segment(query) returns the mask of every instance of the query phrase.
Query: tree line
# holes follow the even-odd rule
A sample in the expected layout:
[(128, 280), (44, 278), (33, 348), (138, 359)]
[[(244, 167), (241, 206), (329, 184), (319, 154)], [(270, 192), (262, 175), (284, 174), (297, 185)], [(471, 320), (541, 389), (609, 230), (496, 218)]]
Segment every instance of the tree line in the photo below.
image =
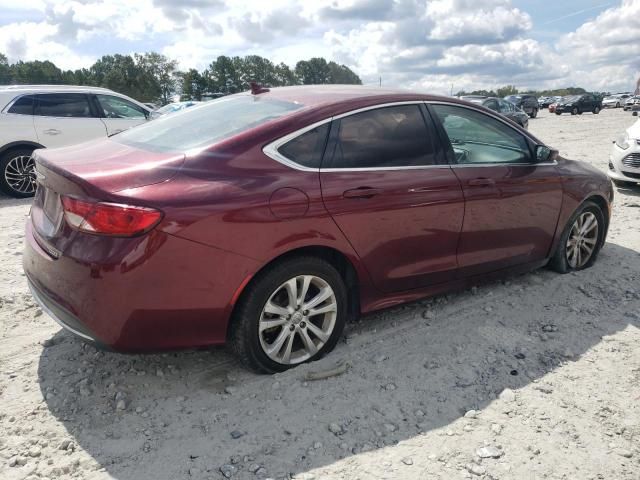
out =
[(248, 90), (251, 80), (272, 87), (308, 84), (362, 84), (360, 78), (348, 67), (319, 57), (298, 61), (293, 69), (284, 63), (275, 64), (268, 59), (257, 55), (238, 57), (218, 56), (205, 70), (190, 69), (186, 71), (179, 71), (177, 61), (155, 52), (148, 52), (143, 54), (125, 55), (104, 55), (88, 68), (73, 70), (62, 70), (50, 61), (20, 61), (10, 64), (4, 54), (0, 53), (0, 84), (63, 84), (105, 87), (144, 102), (169, 103), (177, 93), (184, 100), (201, 100), (205, 97), (220, 96)]

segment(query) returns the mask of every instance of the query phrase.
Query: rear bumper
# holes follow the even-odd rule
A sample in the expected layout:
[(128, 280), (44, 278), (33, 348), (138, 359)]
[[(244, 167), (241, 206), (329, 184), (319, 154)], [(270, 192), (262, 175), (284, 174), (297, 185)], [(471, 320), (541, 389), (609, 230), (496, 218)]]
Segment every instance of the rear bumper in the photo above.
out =
[(35, 300), (62, 326), (77, 335), (108, 349), (130, 352), (185, 348), (224, 343), (234, 295), (243, 281), (259, 267), (254, 260), (157, 231), (141, 237), (125, 239), (106, 238), (78, 234), (57, 260), (44, 250), (34, 236), (31, 220), (27, 219), (23, 267)]
[(37, 287), (35, 283), (27, 277), (28, 285), (33, 298), (40, 307), (57, 323), (66, 330), (83, 339), (96, 344), (100, 344), (96, 337), (87, 330), (86, 326), (81, 323), (77, 318), (45, 293), (44, 291)]

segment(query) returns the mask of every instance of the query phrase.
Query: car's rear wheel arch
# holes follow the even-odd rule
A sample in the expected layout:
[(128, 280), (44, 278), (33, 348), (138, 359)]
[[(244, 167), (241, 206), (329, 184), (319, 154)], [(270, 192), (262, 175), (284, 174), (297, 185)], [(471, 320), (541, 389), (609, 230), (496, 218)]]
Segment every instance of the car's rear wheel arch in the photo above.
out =
[[(255, 282), (259, 280), (263, 273), (281, 264), (296, 258), (303, 257), (315, 257), (330, 263), (340, 274), (347, 288), (348, 294), (348, 307), (349, 317), (353, 318), (360, 315), (360, 283), (356, 269), (351, 261), (345, 254), (334, 248), (323, 246), (308, 246), (294, 249), (286, 252), (272, 259), (259, 269), (246, 284), (241, 287), (241, 291), (235, 295), (235, 300), (230, 317), (230, 323), (233, 322), (236, 316), (236, 310), (241, 303), (244, 296)], [(232, 329), (228, 327), (227, 332), (228, 337)]]

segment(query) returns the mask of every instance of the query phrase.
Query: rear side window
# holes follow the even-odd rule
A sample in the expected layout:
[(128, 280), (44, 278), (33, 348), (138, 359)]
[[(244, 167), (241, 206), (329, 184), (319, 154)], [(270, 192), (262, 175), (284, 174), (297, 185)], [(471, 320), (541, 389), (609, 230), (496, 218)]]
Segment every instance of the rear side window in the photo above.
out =
[(437, 162), (433, 144), (423, 116), (418, 105), (401, 105), (371, 110), (345, 117), (339, 120), (339, 128), (334, 153), (329, 168), (383, 168), (433, 165)]
[(279, 153), (288, 159), (300, 165), (311, 168), (319, 168), (320, 166), (330, 126), (329, 121), (302, 134), (278, 148)]
[(23, 96), (17, 99), (13, 104), (7, 111), (7, 113), (26, 115), (33, 115), (33, 97), (29, 95)]
[(302, 108), (302, 104), (274, 99), (267, 96), (239, 95), (210, 101), (159, 118), (111, 137), (116, 141), (139, 148), (155, 151), (183, 152), (209, 146), (288, 114)]
[(89, 105), (88, 98), (85, 94), (77, 94), (72, 93), (68, 94), (43, 94), (35, 96), (36, 101), (34, 114), (38, 116), (83, 118), (92, 116)]

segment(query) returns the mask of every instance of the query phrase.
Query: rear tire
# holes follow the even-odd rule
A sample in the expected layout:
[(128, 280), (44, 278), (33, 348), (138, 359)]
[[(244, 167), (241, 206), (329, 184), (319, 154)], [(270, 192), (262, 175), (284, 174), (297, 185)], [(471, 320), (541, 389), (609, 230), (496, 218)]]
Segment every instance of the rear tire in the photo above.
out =
[(598, 114), (600, 113), (600, 109), (597, 105), (593, 110), (593, 114)]
[(530, 115), (530, 118), (536, 118), (537, 116), (538, 111), (537, 109), (533, 109)]
[(575, 115), (580, 113), (577, 107), (573, 107), (571, 111), (571, 115)]
[[(593, 265), (602, 246), (605, 232), (605, 219), (600, 207), (591, 201), (587, 201), (581, 205), (571, 217), (567, 223), (561, 236), (555, 252), (549, 263), (549, 267), (553, 270), (560, 273), (566, 273), (586, 269)], [(581, 218), (590, 218), (591, 215), (595, 217), (597, 224), (597, 229), (592, 250), (586, 260), (577, 264), (572, 264), (572, 257), (570, 252), (575, 244), (576, 229)], [(576, 248), (580, 251), (582, 256), (590, 244), (584, 243)]]
[[(271, 373), (280, 372), (304, 363), (319, 359), (333, 349), (341, 336), (348, 313), (347, 289), (344, 280), (334, 266), (322, 259), (310, 256), (302, 256), (278, 263), (257, 275), (243, 293), (234, 312), (230, 327), (229, 344), (244, 365), (260, 373)], [(330, 290), (333, 296), (315, 306), (312, 301)], [(305, 298), (300, 298), (305, 278), (311, 278)], [(324, 309), (335, 305), (335, 311), (313, 315), (313, 309)], [(291, 281), (295, 287), (295, 294), (289, 295), (292, 290)], [(314, 345), (307, 343), (310, 338)], [(293, 303), (298, 304), (291, 309)]]
[(35, 192), (35, 171), (33, 161), (31, 157), (34, 149), (24, 148), (16, 148), (3, 153), (0, 157), (0, 191), (15, 198), (27, 198), (33, 196)]

